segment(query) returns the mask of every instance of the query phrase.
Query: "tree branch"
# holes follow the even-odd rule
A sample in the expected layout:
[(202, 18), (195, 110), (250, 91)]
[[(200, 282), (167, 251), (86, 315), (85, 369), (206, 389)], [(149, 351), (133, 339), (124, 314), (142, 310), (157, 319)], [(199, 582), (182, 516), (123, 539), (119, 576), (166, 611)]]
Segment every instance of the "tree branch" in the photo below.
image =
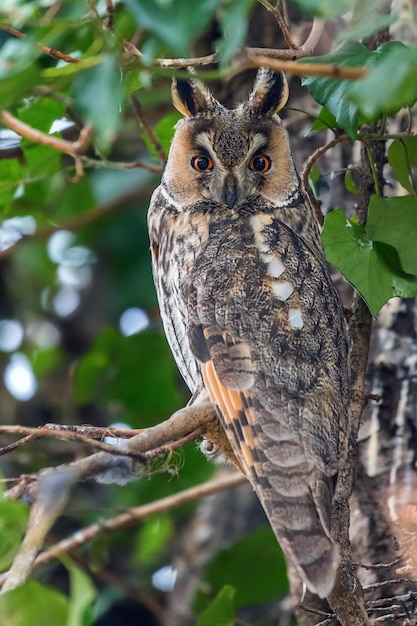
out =
[[(51, 48), (39, 42), (38, 41), (35, 45), (45, 53), (53, 58), (57, 59), (62, 60), (68, 63), (77, 63), (81, 60), (61, 52), (57, 49)], [(27, 35), (12, 27), (6, 24), (0, 22), (0, 29), (20, 39), (30, 39)]]
[[(211, 495), (225, 489), (241, 485), (247, 481), (246, 477), (237, 472), (229, 473), (227, 474), (148, 504), (132, 508), (117, 516), (91, 525), (64, 539), (43, 552), (32, 562), (33, 570), (45, 565), (64, 554), (68, 553), (91, 541), (103, 530), (112, 531), (136, 524), (149, 516), (164, 512), (197, 499)], [(0, 586), (4, 583), (9, 573), (0, 574)]]

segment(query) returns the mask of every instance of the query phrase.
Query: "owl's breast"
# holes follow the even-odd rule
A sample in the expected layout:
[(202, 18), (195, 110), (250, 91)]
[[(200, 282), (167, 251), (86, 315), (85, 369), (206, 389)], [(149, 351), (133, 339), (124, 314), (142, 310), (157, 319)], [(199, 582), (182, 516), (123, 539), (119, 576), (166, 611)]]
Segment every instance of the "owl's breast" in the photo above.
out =
[(269, 372), (275, 384), (291, 393), (312, 393), (331, 386), (340, 389), (347, 387), (340, 375), (347, 350), (343, 312), (326, 266), (303, 238), (277, 217), (277, 213), (260, 213), (256, 215), (211, 221), (208, 236), (194, 262), (187, 288), (187, 299), (190, 318), (193, 323), (209, 326), (214, 323), (244, 341), (251, 347), (252, 360), (256, 362), (258, 371)]
[(205, 246), (208, 238), (208, 225), (203, 213), (195, 214), (170, 204), (161, 186), (153, 196), (148, 216), (148, 221), (152, 258), (153, 277), (156, 288), (161, 317), (167, 339), (178, 367), (189, 389), (194, 393), (202, 384), (200, 367), (190, 348), (187, 332), (190, 315), (189, 302), (190, 282), (197, 260)]

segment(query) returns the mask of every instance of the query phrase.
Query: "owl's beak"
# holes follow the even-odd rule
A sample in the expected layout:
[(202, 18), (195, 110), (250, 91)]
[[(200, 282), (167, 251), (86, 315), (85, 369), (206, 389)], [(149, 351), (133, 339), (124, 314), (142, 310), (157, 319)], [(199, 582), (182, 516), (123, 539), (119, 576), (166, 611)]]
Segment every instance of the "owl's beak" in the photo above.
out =
[(224, 183), (224, 187), (222, 197), (225, 204), (231, 209), (236, 205), (238, 194), (237, 182), (235, 178), (232, 174), (228, 174), (225, 179)]

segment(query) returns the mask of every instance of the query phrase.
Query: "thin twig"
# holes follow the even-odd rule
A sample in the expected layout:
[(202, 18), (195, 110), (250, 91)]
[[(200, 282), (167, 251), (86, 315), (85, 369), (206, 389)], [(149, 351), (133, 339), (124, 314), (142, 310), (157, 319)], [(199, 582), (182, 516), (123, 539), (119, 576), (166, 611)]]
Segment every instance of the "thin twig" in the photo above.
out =
[(167, 155), (159, 141), (156, 136), (146, 117), (143, 112), (141, 105), (136, 96), (132, 95), (131, 94), (130, 99), (132, 103), (136, 119), (140, 127), (141, 127), (148, 137), (163, 164), (165, 164), (167, 160)]
[[(56, 558), (77, 548), (94, 539), (100, 532), (105, 531), (109, 532), (135, 524), (152, 515), (163, 512), (195, 500), (245, 483), (247, 479), (242, 474), (235, 472), (206, 482), (148, 504), (132, 508), (117, 516), (99, 523), (93, 524), (77, 532), (46, 550), (37, 557), (33, 565), (33, 569), (47, 564)], [(4, 582), (7, 573), (0, 575), (0, 587)]]
[[(62, 60), (68, 63), (78, 63), (80, 59), (73, 57), (53, 48), (51, 48), (41, 43), (38, 42), (34, 44), (39, 48), (45, 53), (53, 58), (57, 59)], [(0, 22), (0, 30), (5, 31), (14, 36), (20, 39), (30, 39), (27, 35), (8, 25)]]
[(105, 168), (117, 170), (143, 169), (152, 173), (161, 174), (163, 169), (162, 165), (155, 165), (138, 160), (128, 162), (110, 161), (105, 158), (97, 159), (83, 156), (81, 158), (82, 162), (85, 167)]
[(11, 451), (10, 449), (14, 447), (20, 447), (37, 439), (44, 437), (50, 437), (62, 440), (76, 441), (80, 443), (86, 444), (96, 449), (112, 454), (125, 454), (143, 463), (147, 462), (147, 456), (143, 454), (131, 453), (127, 451), (123, 452), (118, 451), (114, 445), (104, 443), (92, 438), (71, 430), (63, 430), (59, 428), (55, 428), (55, 425), (51, 424), (37, 429), (27, 429), (31, 431), (31, 436), (22, 439), (14, 444), (0, 448), (0, 455), (3, 455)]
[[(102, 480), (122, 484), (138, 478), (137, 467), (124, 457), (134, 454), (145, 456), (150, 451), (160, 449), (193, 433), (199, 432), (202, 427), (207, 436), (219, 422), (213, 404), (207, 403), (186, 407), (176, 412), (168, 419), (154, 426), (145, 429), (135, 436), (116, 445), (112, 446), (112, 454), (105, 452), (99, 452), (77, 460), (65, 465), (65, 469), (75, 469), (79, 481), (84, 481), (100, 475)], [(38, 474), (31, 477), (29, 483), (25, 477), (16, 485), (7, 491), (5, 495), (11, 499), (18, 499), (27, 496), (36, 499), (37, 490), (39, 481), (46, 475), (55, 473), (59, 468), (47, 468), (41, 470)], [(210, 441), (216, 442), (211, 436)]]
[(314, 18), (311, 30), (307, 38), (303, 44), (299, 47), (299, 51), (304, 51), (308, 57), (313, 52), (319, 42), (325, 26), (325, 21), (320, 19)]
[(388, 585), (403, 584), (407, 584), (416, 585), (416, 581), (411, 579), (405, 578), (400, 578), (398, 579), (391, 579), (382, 581), (365, 586), (363, 588), (364, 591), (373, 591), (384, 586)]
[(83, 176), (83, 172), (81, 156), (85, 154), (91, 144), (92, 136), (92, 127), (88, 124), (80, 131), (79, 138), (73, 142), (68, 141), (43, 132), (28, 125), (14, 116), (8, 110), (3, 110), (0, 115), (0, 119), (2, 123), (22, 137), (26, 138), (33, 142), (48, 146), (56, 150), (67, 154), (73, 158), (75, 163), (76, 175), (74, 179), (74, 183)]
[(268, 0), (258, 0), (258, 2), (264, 6), (267, 10), (273, 14), (280, 28), (286, 42), (289, 47), (293, 49), (297, 49), (297, 45), (292, 38), (287, 24), (284, 18), (281, 14), (277, 6), (273, 6)]
[(24, 437), (15, 442), (11, 443), (0, 448), (0, 457), (10, 453), (21, 447), (23, 447), (43, 437), (44, 436), (37, 433), (36, 434), (32, 434)]
[(317, 220), (321, 226), (323, 223), (323, 216), (318, 202), (309, 183), (309, 177), (312, 167), (321, 156), (338, 144), (347, 141), (351, 141), (351, 139), (346, 133), (338, 136), (319, 148), (312, 154), (308, 158), (305, 162), (301, 175), (303, 185), (309, 198), (315, 213)]
[[(358, 562), (352, 561), (352, 565), (356, 567), (360, 567), (367, 570), (388, 569), (390, 569), (396, 565), (401, 561), (403, 557), (401, 556), (388, 563), (366, 564), (360, 563), (362, 562)], [(369, 394), (368, 397), (369, 399)]]

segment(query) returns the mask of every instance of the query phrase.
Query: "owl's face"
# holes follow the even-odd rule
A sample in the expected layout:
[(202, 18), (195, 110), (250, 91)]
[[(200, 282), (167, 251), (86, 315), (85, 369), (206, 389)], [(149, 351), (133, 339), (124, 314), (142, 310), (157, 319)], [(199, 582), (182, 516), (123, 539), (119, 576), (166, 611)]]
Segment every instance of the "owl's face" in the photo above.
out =
[(287, 132), (276, 112), (286, 103), (288, 91), (283, 75), (261, 70), (258, 74), (254, 89), (247, 103), (241, 104), (232, 110), (226, 109), (215, 100), (204, 86), (197, 82), (173, 84), (173, 102), (177, 109), (187, 117), (177, 124), (163, 180), (170, 192), (171, 197), (179, 206), (184, 208), (202, 201), (213, 201), (230, 209), (238, 207), (255, 196), (261, 196), (275, 205), (284, 204), (289, 197), (293, 196), (299, 185), (291, 153)]

